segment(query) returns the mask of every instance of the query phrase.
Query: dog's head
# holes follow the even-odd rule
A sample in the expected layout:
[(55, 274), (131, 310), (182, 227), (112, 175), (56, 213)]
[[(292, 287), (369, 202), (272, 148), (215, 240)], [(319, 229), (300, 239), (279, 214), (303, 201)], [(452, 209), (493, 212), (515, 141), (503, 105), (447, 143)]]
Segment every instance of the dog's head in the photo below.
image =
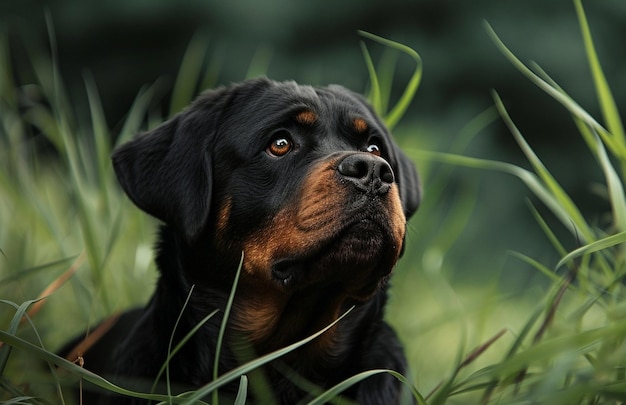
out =
[(201, 96), (187, 109), (155, 129), (122, 146), (114, 153), (113, 161), (121, 186), (138, 207), (169, 225), (189, 244), (236, 263), (244, 251), (243, 276), (284, 292), (294, 292), (315, 285), (336, 285), (345, 290), (345, 296), (365, 300), (391, 271), (402, 251), (407, 218), (413, 214), (420, 202), (418, 178), (413, 164), (398, 148), (383, 124), (363, 98), (339, 86), (322, 88), (258, 79), (207, 92)]

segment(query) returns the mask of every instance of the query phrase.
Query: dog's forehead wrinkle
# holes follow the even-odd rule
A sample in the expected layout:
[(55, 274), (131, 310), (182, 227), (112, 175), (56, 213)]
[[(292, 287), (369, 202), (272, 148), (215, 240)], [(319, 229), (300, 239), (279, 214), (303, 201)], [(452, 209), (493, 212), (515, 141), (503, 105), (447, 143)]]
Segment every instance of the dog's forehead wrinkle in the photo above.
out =
[(323, 114), (323, 118), (328, 121), (333, 125), (333, 129), (340, 132), (347, 131), (351, 133), (365, 134), (371, 126), (376, 126), (376, 120), (366, 105), (355, 99), (347, 98), (342, 98), (338, 99), (329, 99), (324, 103)]
[[(329, 136), (325, 134), (327, 136), (323, 136), (318, 143), (317, 148), (318, 152), (326, 154), (330, 154), (338, 152), (356, 151), (356, 146), (352, 145), (347, 141), (335, 136)], [(325, 155), (324, 158), (328, 158)]]
[(280, 97), (285, 98), (286, 94), (288, 99), (297, 100), (301, 100), (305, 102), (309, 102), (313, 104), (319, 104), (320, 100), (316, 91), (314, 87), (309, 85), (300, 85), (293, 81), (289, 81), (287, 82), (279, 83), (277, 87), (279, 88), (280, 92)]
[(291, 81), (287, 82), (281, 82), (275, 83), (275, 86), (266, 91), (264, 95), (262, 96), (259, 104), (272, 105), (278, 107), (278, 109), (287, 109), (291, 106), (299, 104), (308, 105), (314, 110), (319, 106), (320, 100), (314, 88), (308, 85), (300, 85), (294, 82)]
[(303, 97), (305, 100), (313, 102), (319, 105), (320, 99), (317, 93), (313, 87), (308, 85), (298, 85), (298, 96)]

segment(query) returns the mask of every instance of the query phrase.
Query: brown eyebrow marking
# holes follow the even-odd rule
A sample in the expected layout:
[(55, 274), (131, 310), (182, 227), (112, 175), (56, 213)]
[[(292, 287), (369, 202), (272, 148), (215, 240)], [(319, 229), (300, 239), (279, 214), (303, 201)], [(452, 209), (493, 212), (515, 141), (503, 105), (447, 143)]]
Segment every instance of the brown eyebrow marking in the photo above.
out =
[(360, 118), (354, 118), (352, 121), (353, 127), (356, 132), (360, 134), (361, 134), (365, 133), (368, 129), (369, 128), (367, 123), (364, 119)]
[(295, 116), (295, 120), (299, 123), (305, 125), (310, 125), (308, 126), (315, 124), (318, 118), (318, 115), (314, 112), (310, 110), (304, 110), (300, 112)]

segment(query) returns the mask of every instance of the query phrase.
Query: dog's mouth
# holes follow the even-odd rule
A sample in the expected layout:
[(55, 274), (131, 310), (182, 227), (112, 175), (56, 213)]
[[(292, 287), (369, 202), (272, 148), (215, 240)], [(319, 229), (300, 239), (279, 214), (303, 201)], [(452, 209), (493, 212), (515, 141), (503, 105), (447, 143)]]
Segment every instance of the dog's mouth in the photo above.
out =
[(343, 295), (360, 299), (365, 299), (372, 294), (391, 272), (400, 255), (405, 235), (406, 218), (403, 213), (397, 185), (393, 182), (386, 190), (374, 189), (361, 190), (360, 183), (365, 180), (350, 177), (353, 173), (339, 173), (335, 157), (318, 163), (307, 176), (296, 196), (267, 221), (266, 225), (246, 238), (244, 242), (244, 268), (251, 280), (270, 282), (269, 286), (278, 288), (288, 295), (306, 294), (312, 291), (325, 295), (327, 291), (338, 291)]
[(347, 294), (357, 299), (363, 299), (371, 295), (391, 272), (399, 256), (403, 241), (396, 238), (388, 225), (379, 219), (365, 216), (356, 216), (337, 232), (326, 240), (320, 242), (317, 248), (306, 254), (280, 258), (273, 263), (271, 269), (272, 279), (284, 289), (294, 292), (304, 288), (340, 285)]

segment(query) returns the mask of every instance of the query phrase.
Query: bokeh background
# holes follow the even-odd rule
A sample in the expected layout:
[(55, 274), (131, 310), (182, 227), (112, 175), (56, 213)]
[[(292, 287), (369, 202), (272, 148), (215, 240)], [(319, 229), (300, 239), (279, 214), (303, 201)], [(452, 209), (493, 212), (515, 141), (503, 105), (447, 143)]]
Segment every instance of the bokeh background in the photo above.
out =
[[(13, 72), (20, 86), (33, 80), (28, 58), (34, 52), (50, 53), (48, 14), (55, 34), (58, 65), (78, 117), (89, 115), (84, 76), (90, 75), (98, 88), (108, 127), (114, 137), (141, 86), (158, 83), (152, 110), (165, 109), (184, 54), (192, 40), (207, 48), (205, 86), (217, 86), (262, 73), (275, 79), (322, 85), (336, 82), (359, 92), (367, 92), (369, 80), (356, 30), (364, 30), (407, 45), (421, 54), (424, 68), (423, 80), (411, 106), (395, 132), (398, 142), (404, 147), (447, 152), (453, 150), (471, 121), (493, 105), (491, 90), (498, 91), (519, 129), (592, 223), (601, 223), (610, 206), (593, 189), (602, 176), (577, 133), (567, 111), (529, 82), (506, 60), (487, 35), (484, 25), (487, 21), (512, 51), (524, 61), (534, 60), (594, 116), (600, 115), (573, 4), (570, 0), (515, 0), (453, 1), (420, 0), (264, 1), (67, 0), (43, 1), (0, 1), (0, 32), (8, 38)], [(559, 259), (530, 213), (528, 202), (534, 203), (560, 235), (562, 230), (518, 180), (500, 173), (449, 167), (426, 161), (415, 161), (422, 174), (428, 210), (417, 214), (410, 224), (407, 252), (394, 280), (393, 299), (388, 316), (407, 345), (418, 387), (433, 388), (449, 370), (461, 343), (470, 349), (503, 328), (515, 328), (541, 292), (545, 277), (509, 252), (522, 252), (552, 267)], [(622, 0), (584, 1), (600, 60), (619, 106), (626, 106), (626, 2)], [(528, 166), (509, 132), (497, 118), (473, 137), (463, 154)], [(399, 96), (414, 68), (414, 62), (401, 54), (394, 77), (394, 97)], [(375, 60), (385, 51), (380, 45), (366, 41)], [(563, 232), (563, 241), (570, 249), (578, 246), (575, 239)], [(430, 187), (437, 188), (437, 201), (429, 200)], [(55, 332), (53, 342), (61, 340), (61, 333)], [(445, 175), (445, 187), (436, 180)]]

